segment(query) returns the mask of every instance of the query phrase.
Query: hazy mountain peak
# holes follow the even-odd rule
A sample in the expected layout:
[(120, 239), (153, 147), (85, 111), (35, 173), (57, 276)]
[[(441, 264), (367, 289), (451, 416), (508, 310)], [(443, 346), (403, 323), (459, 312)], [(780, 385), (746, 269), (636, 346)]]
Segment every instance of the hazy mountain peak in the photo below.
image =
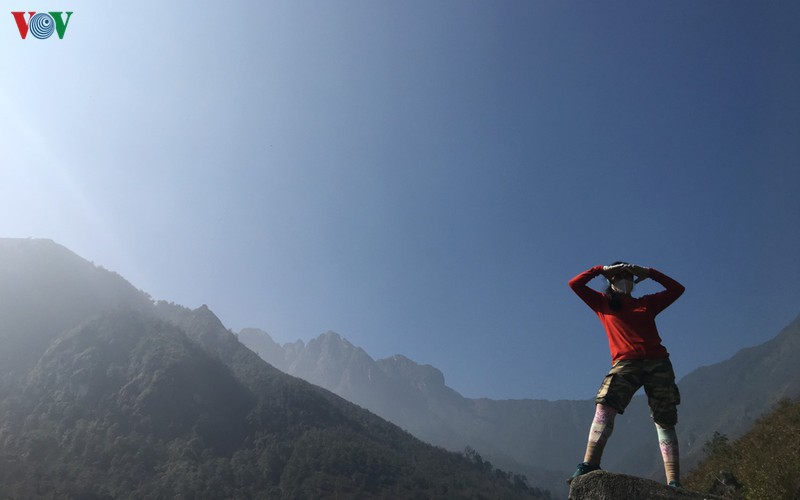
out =
[(23, 250), (26, 252), (33, 252), (38, 251), (53, 252), (55, 251), (73, 255), (78, 258), (72, 251), (50, 239), (44, 238), (0, 238), (0, 248), (5, 252), (17, 250)]
[(283, 371), (287, 371), (287, 354), (284, 349), (274, 341), (268, 333), (262, 330), (254, 328), (246, 328), (241, 330), (237, 336), (240, 342), (252, 350), (268, 363)]
[(409, 364), (418, 365), (417, 363), (403, 355), (399, 354), (396, 354), (388, 358), (384, 359), (390, 361), (400, 364)]
[(299, 339), (294, 342), (286, 343), (283, 344), (283, 348), (289, 350), (296, 350), (303, 349), (305, 346), (305, 342)]
[(413, 385), (424, 392), (428, 392), (441, 389), (445, 387), (445, 378), (443, 373), (438, 369), (430, 365), (421, 365), (406, 357), (398, 354), (388, 358), (377, 361), (380, 368), (388, 375), (406, 380)]
[(311, 340), (310, 340), (304, 349), (314, 353), (318, 353), (326, 357), (338, 360), (342, 360), (353, 357), (363, 357), (368, 358), (373, 361), (371, 357), (361, 348), (355, 346), (345, 338), (333, 331), (328, 331)]
[(202, 304), (201, 306), (193, 310), (192, 309), (192, 313), (197, 319), (202, 320), (218, 323), (221, 327), (222, 323), (219, 319), (213, 312), (206, 304)]
[(269, 333), (263, 330), (256, 328), (243, 328), (238, 335), (241, 336), (243, 335), (248, 336), (256, 336), (267, 339), (276, 345), (278, 345), (274, 340)]
[(356, 347), (346, 339), (339, 334), (333, 331), (327, 331), (320, 335), (315, 339), (310, 342), (316, 341), (320, 342), (324, 345), (336, 346), (336, 345), (340, 346), (345, 349), (355, 349)]
[(34, 363), (58, 334), (77, 326), (88, 318), (110, 310), (125, 309), (145, 310), (152, 305), (150, 298), (118, 275), (93, 264), (53, 241), (44, 239), (22, 239), (0, 238), (0, 316), (3, 320), (0, 326), (0, 342), (4, 347), (0, 354), (0, 365), (11, 371), (22, 373)]

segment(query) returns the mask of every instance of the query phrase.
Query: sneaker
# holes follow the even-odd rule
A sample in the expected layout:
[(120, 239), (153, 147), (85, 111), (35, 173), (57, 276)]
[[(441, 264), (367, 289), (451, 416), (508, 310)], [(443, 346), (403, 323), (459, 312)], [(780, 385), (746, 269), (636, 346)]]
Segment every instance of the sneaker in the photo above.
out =
[(682, 489), (683, 488), (679, 481), (673, 480), (668, 483), (668, 486), (672, 488), (678, 489)]
[(597, 465), (593, 465), (587, 462), (583, 462), (578, 464), (577, 468), (573, 475), (567, 480), (568, 485), (577, 477), (593, 471), (600, 470), (600, 467)]

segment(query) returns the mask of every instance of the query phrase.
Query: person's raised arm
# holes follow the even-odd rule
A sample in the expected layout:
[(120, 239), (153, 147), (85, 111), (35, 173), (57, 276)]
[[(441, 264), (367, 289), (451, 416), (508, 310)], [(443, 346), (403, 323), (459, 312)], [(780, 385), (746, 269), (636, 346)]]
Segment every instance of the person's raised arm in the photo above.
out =
[(600, 302), (604, 299), (602, 294), (588, 287), (588, 283), (593, 279), (604, 272), (606, 266), (597, 265), (581, 273), (569, 280), (569, 286), (589, 307), (595, 310), (599, 308)]
[(663, 310), (670, 305), (684, 293), (685, 287), (677, 281), (663, 273), (653, 268), (648, 268), (648, 277), (663, 286), (665, 290), (655, 294), (651, 295), (651, 307), (654, 307), (657, 313)]

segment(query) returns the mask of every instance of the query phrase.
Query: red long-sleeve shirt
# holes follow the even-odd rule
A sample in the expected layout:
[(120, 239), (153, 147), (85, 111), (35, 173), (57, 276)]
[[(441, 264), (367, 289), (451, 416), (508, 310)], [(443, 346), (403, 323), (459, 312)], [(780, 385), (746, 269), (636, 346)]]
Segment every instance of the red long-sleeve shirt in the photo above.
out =
[(605, 329), (613, 362), (624, 359), (655, 359), (667, 357), (669, 353), (662, 344), (655, 322), (657, 315), (681, 296), (685, 289), (681, 284), (655, 269), (649, 268), (649, 277), (663, 286), (666, 290), (638, 298), (627, 296), (620, 296), (620, 310), (616, 311), (612, 310), (607, 296), (587, 286), (589, 281), (601, 274), (603, 266), (595, 266), (571, 279), (568, 285), (597, 315)]

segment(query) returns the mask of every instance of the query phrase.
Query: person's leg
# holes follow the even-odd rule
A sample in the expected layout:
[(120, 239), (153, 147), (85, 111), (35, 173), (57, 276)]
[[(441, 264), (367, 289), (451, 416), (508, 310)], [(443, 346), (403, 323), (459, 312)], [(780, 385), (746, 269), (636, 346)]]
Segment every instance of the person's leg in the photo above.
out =
[(618, 413), (622, 414), (629, 403), (633, 395), (641, 385), (641, 374), (640, 361), (618, 361), (604, 379), (595, 399), (596, 405), (595, 415), (591, 426), (584, 459), (568, 482), (577, 477), (591, 471), (598, 469), (606, 443), (613, 430), (615, 417)]
[(599, 467), (606, 442), (613, 432), (615, 418), (618, 412), (614, 409), (603, 404), (597, 404), (595, 414), (591, 425), (584, 458), (584, 462)]
[(656, 424), (660, 449), (662, 455), (667, 483), (671, 485), (680, 485), (679, 447), (677, 435), (674, 426), (670, 427), (664, 427), (660, 424)]
[(675, 486), (680, 486), (679, 446), (675, 428), (678, 419), (677, 406), (680, 402), (680, 394), (676, 384), (672, 366), (668, 358), (661, 360), (655, 360), (649, 363), (646, 370), (646, 376), (644, 384), (652, 417), (657, 429), (660, 450), (662, 455), (667, 483)]

